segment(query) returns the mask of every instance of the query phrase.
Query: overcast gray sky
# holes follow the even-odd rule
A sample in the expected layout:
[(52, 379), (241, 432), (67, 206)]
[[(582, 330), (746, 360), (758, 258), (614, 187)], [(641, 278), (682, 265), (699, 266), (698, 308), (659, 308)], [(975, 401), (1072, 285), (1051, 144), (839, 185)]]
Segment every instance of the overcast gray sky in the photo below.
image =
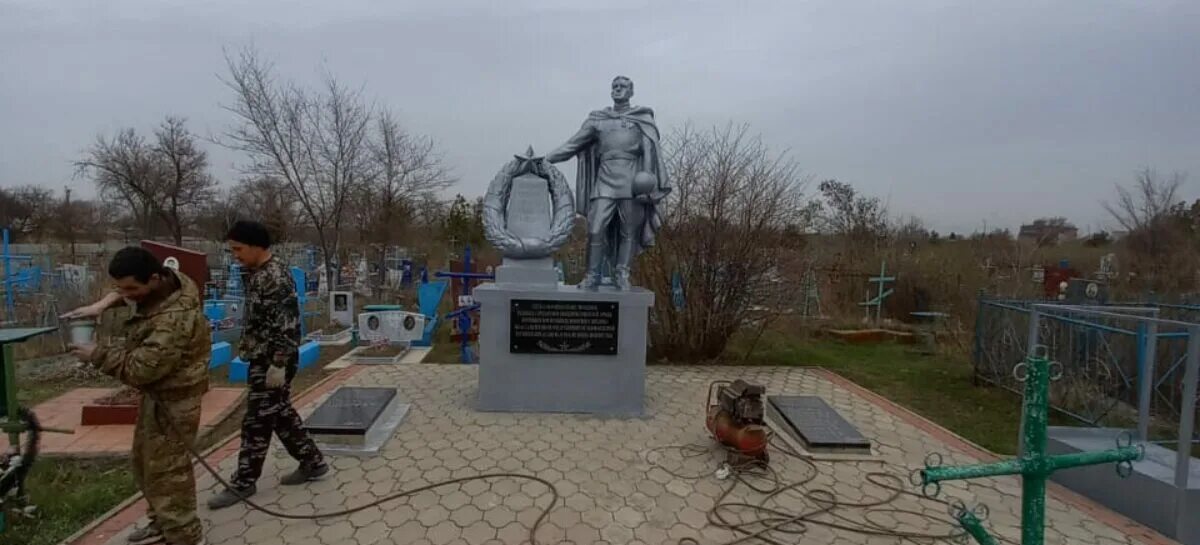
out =
[[(888, 199), (893, 214), (916, 214), (937, 230), (968, 232), (984, 225), (1010, 227), (1041, 215), (1066, 215), (1084, 229), (1109, 221), (1099, 203), (1143, 165), (1191, 173), (1185, 196), (1200, 195), (1200, 3), (1194, 0), (952, 1), (624, 1), (489, 0), (401, 2), (390, 0), (208, 0), (0, 0), (0, 185), (40, 184), (92, 194), (89, 181), (72, 180), (70, 163), (98, 134), (129, 126), (148, 131), (166, 114), (186, 115), (194, 132), (216, 134), (231, 121), (220, 105), (232, 99), (217, 77), (224, 70), (222, 48), (254, 43), (289, 78), (312, 82), (323, 67), (398, 112), (411, 131), (434, 136), (461, 182), (455, 191), (478, 196), (502, 163), (530, 144), (543, 153), (572, 134), (590, 109), (608, 105), (608, 81), (619, 72), (635, 79), (635, 103), (654, 107), (663, 130), (681, 124), (749, 123), (774, 149), (789, 150), (808, 174), (847, 181), (864, 192)], [(237, 154), (213, 148), (214, 171), (228, 183), (236, 178)]]

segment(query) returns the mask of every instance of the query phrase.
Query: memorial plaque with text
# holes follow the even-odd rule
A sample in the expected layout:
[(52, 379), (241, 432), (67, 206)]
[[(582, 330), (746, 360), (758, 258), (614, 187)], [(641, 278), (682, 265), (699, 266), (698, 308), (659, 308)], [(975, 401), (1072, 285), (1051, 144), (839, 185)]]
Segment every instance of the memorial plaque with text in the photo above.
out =
[(613, 355), (617, 354), (618, 336), (618, 304), (613, 302), (527, 300), (513, 299), (511, 303), (510, 332), (510, 353)]

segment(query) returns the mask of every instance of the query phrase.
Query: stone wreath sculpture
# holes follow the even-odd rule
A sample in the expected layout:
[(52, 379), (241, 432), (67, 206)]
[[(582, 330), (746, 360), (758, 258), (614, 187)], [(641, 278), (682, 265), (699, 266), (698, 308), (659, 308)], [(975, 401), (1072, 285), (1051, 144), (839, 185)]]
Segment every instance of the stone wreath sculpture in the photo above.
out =
[[(562, 246), (567, 240), (572, 232), (575, 215), (574, 196), (563, 174), (556, 168), (539, 157), (534, 157), (531, 146), (524, 156), (517, 155), (502, 167), (492, 181), (484, 198), (483, 223), (486, 239), (506, 257), (521, 259), (534, 259), (547, 257)], [(548, 232), (545, 237), (520, 237), (508, 231), (506, 219), (513, 179), (525, 175), (533, 175), (546, 181), (553, 211)]]

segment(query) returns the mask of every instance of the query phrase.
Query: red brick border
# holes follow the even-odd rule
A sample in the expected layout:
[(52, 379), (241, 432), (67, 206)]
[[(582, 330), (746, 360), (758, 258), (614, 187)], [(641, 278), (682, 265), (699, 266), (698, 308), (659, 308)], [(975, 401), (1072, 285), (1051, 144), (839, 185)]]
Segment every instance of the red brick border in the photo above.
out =
[[(815, 367), (809, 369), (838, 386), (866, 399), (906, 422), (961, 452), (985, 462), (1001, 460), (999, 456), (908, 409), (826, 368)], [(1057, 483), (1048, 482), (1048, 491), (1053, 497), (1079, 510), (1125, 535), (1132, 537), (1147, 545), (1181, 545), (1156, 531), (1105, 507)]]
[[(139, 493), (116, 507), (111, 511), (79, 532), (63, 541), (63, 545), (104, 545), (113, 537), (135, 523), (145, 515), (147, 506)], [(352, 366), (340, 370), (324, 378), (294, 398), (296, 406), (306, 405), (345, 381), (361, 370), (363, 366)], [(205, 453), (205, 459), (211, 465), (215, 466), (231, 456), (236, 455), (240, 444), (240, 437), (235, 433), (228, 438)], [(195, 463), (196, 468), (202, 467)]]

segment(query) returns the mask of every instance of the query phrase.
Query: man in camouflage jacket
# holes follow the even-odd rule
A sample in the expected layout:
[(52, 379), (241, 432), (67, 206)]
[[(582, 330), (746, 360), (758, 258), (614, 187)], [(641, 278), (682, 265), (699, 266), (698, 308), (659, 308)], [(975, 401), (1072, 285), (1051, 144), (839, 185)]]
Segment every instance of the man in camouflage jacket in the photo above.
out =
[(133, 311), (118, 335), (99, 345), (72, 345), (73, 353), (80, 359), (142, 393), (131, 453), (134, 479), (149, 505), (150, 525), (133, 531), (128, 541), (135, 545), (165, 542), (174, 545), (195, 545), (203, 542), (202, 527), (196, 513), (196, 486), (189, 452), (194, 446), (200, 422), (201, 399), (208, 387), (208, 367), (211, 345), (210, 327), (203, 314), (197, 287), (189, 278), (163, 265), (146, 249), (130, 247), (117, 251), (107, 269), (118, 289), (97, 302), (65, 314), (65, 318), (98, 317), (106, 310), (126, 301), (134, 303)]
[(272, 435), (277, 435), (291, 456), (300, 462), (298, 470), (281, 478), (281, 485), (298, 485), (324, 476), (329, 470), (320, 451), (302, 427), (302, 419), (290, 402), (290, 385), (298, 369), (298, 351), (300, 343), (300, 311), (294, 283), (288, 267), (270, 253), (270, 237), (265, 226), (257, 222), (239, 221), (231, 229), (227, 237), (231, 253), (249, 272), (244, 284), (246, 300), (243, 331), (238, 356), (249, 363), (248, 380), (250, 390), (241, 435), (241, 445), (236, 472), (229, 483), (233, 486), (208, 499), (210, 509), (224, 508), (256, 493), (256, 483), (261, 474)]

